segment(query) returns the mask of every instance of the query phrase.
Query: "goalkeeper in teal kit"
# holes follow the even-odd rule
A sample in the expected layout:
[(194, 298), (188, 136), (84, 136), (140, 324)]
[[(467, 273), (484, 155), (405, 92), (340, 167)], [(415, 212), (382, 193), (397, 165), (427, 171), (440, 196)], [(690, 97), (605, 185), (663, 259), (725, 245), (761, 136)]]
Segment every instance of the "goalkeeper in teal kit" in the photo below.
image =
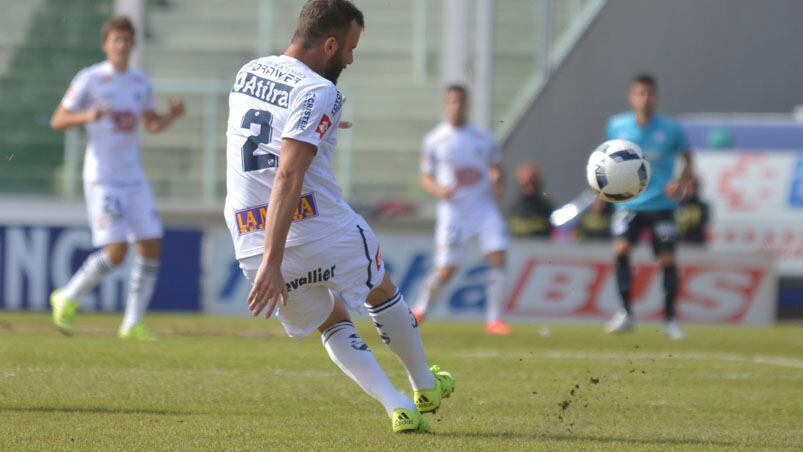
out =
[[(649, 184), (640, 196), (628, 202), (617, 204), (612, 223), (612, 233), (615, 238), (616, 272), (618, 286), (622, 301), (622, 308), (608, 323), (608, 332), (623, 332), (634, 328), (634, 317), (631, 305), (631, 293), (632, 273), (630, 263), (630, 252), (633, 245), (637, 243), (643, 230), (650, 229), (653, 250), (663, 273), (664, 309), (664, 332), (672, 339), (681, 339), (684, 335), (675, 318), (675, 304), (678, 294), (679, 280), (675, 257), (675, 248), (677, 233), (674, 213), (679, 199), (692, 182), (692, 158), (689, 144), (679, 124), (673, 120), (655, 112), (657, 101), (657, 83), (655, 78), (648, 74), (640, 74), (631, 81), (628, 98), (633, 111), (613, 116), (607, 123), (607, 139), (623, 139), (631, 141), (640, 146), (651, 166), (652, 174)], [(676, 164), (678, 160), (683, 160), (683, 169), (676, 178)]]

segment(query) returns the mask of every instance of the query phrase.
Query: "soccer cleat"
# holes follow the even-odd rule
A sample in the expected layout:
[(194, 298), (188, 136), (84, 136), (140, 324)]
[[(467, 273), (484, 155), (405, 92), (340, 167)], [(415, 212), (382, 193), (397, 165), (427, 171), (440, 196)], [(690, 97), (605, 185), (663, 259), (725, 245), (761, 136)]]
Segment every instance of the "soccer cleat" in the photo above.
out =
[(500, 320), (495, 320), (497, 321), (490, 322), (485, 325), (485, 332), (489, 334), (496, 335), (508, 335), (512, 333), (512, 331), (508, 324)]
[(62, 296), (62, 291), (59, 289), (52, 292), (50, 298), (50, 302), (52, 310), (52, 316), (53, 322), (64, 335), (71, 336), (73, 333), (73, 328), (72, 324), (78, 308), (78, 303), (75, 301)]
[(608, 333), (620, 333), (629, 331), (634, 328), (634, 323), (630, 315), (625, 311), (618, 311), (614, 316), (607, 325), (606, 329)]
[(157, 340), (157, 337), (152, 333), (141, 323), (139, 323), (130, 328), (126, 330), (120, 329), (118, 333), (119, 338), (129, 340), (152, 341)]
[(411, 308), (411, 312), (414, 317), (415, 318), (417, 323), (420, 324), (424, 321), (425, 316), (424, 312), (421, 311), (415, 308)]
[(405, 433), (418, 432), (422, 433), (429, 432), (429, 426), (425, 418), (420, 412), (403, 408), (396, 408), (391, 415), (393, 433)]
[(449, 397), (455, 391), (455, 380), (452, 375), (448, 372), (440, 370), (439, 366), (434, 365), (430, 368), (435, 378), (435, 387), (428, 390), (415, 390), (413, 400), (419, 412), (424, 413), (430, 412), (434, 413), (440, 406), (442, 400)]
[(666, 336), (672, 340), (679, 340), (684, 338), (685, 336), (683, 331), (680, 327), (678, 323), (673, 319), (665, 322), (664, 325), (664, 332)]

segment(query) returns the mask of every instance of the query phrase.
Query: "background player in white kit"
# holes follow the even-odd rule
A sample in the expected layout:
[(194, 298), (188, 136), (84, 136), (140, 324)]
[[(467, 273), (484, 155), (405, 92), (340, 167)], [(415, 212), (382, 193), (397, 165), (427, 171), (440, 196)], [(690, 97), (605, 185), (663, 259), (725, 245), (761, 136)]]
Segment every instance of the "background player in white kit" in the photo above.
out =
[[(255, 317), (264, 311), (267, 319), (278, 307), (278, 316), (289, 337), (302, 337), (317, 329), (331, 359), (369, 394), (383, 404), (395, 432), (428, 431), (428, 425), (421, 412), (435, 411), (455, 387), (451, 375), (427, 364), (417, 324), (397, 287), (385, 272), (377, 239), (368, 224), (344, 202), (331, 169), (343, 99), (335, 84), (341, 71), (353, 61), (353, 50), (357, 46), (364, 23), (362, 13), (347, 0), (312, 0), (303, 7), (292, 42), (283, 55), (266, 57), (249, 62), (238, 72), (230, 94), (227, 139), (227, 192), (225, 216), (242, 270), (253, 285), (248, 297), (249, 308)], [(343, 304), (356, 308), (364, 303), (383, 341), (403, 363), (414, 391), (414, 402), (394, 387), (356, 331)]]
[(465, 250), (471, 240), (476, 238), (488, 264), (486, 292), (486, 332), (493, 334), (510, 334), (510, 327), (500, 319), (506, 290), (505, 260), (509, 239), (505, 223), (496, 201), (501, 195), (501, 154), (492, 133), (467, 121), (467, 91), (462, 85), (452, 85), (446, 89), (444, 105), (445, 119), (424, 137), (421, 162), (422, 184), (425, 191), (440, 199), (437, 211), (434, 260), (435, 270), (427, 280), (422, 294), (412, 310), (419, 323), (423, 320), (432, 303), (436, 301), (464, 259)]
[(184, 113), (183, 103), (171, 99), (169, 112), (163, 115), (155, 112), (149, 78), (143, 71), (129, 67), (129, 59), (134, 43), (135, 30), (129, 18), (118, 16), (105, 23), (102, 30), (102, 47), (108, 60), (83, 69), (75, 76), (62, 102), (53, 115), (51, 125), (54, 129), (63, 130), (82, 125), (87, 129), (88, 141), (83, 172), (85, 197), (94, 246), (102, 248), (89, 256), (65, 287), (53, 292), (51, 299), (54, 323), (66, 334), (73, 334), (72, 322), (78, 306), (78, 299), (98, 285), (104, 277), (123, 261), (127, 253), (129, 240), (135, 242), (137, 257), (131, 276), (124, 317), (119, 333), (120, 337), (146, 340), (154, 338), (144, 326), (142, 319), (155, 287), (160, 260), (162, 229), (151, 190), (142, 170), (139, 159), (138, 125), (141, 117), (146, 129), (153, 134), (162, 130)]

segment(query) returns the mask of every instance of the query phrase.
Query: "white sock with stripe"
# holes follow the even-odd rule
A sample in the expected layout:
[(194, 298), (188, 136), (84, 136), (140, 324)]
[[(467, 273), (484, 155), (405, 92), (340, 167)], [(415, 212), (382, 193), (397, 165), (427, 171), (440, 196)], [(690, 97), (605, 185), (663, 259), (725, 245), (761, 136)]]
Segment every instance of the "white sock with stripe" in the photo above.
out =
[(348, 376), (353, 380), (369, 395), (381, 403), (390, 417), (395, 408), (404, 408), (410, 410), (416, 410), (413, 402), (394, 387), (368, 347), (357, 333), (351, 321), (344, 320), (333, 325), (322, 333), (323, 344), (333, 362)]
[(437, 301), (446, 286), (446, 284), (439, 279), (437, 273), (433, 273), (426, 281), (421, 295), (413, 307), (420, 313), (425, 314), (433, 302)]
[(88, 256), (80, 268), (71, 278), (65, 287), (62, 289), (61, 293), (66, 299), (76, 300), (87, 293), (91, 291), (101, 282), (103, 278), (113, 270), (113, 266), (110, 262), (103, 249), (100, 249)]
[(382, 340), (399, 359), (407, 370), (409, 379), (414, 389), (432, 389), (435, 385), (434, 377), (429, 368), (425, 355), (422, 342), (418, 328), (418, 324), (398, 288), (396, 293), (388, 300), (376, 306), (365, 305)]
[(504, 268), (491, 266), (488, 271), (488, 282), (486, 286), (486, 324), (500, 320), (506, 293), (506, 272)]
[(154, 291), (158, 273), (160, 261), (158, 260), (147, 259), (137, 256), (131, 275), (124, 316), (121, 328), (127, 330), (141, 322)]

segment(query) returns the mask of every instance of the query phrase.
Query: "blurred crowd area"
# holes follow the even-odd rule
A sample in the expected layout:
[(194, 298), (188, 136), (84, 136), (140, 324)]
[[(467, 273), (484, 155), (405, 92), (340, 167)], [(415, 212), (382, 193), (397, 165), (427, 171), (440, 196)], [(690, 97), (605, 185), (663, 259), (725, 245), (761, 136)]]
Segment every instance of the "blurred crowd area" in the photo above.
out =
[[(556, 206), (545, 187), (545, 181), (541, 169), (536, 163), (527, 162), (519, 165), (515, 172), (517, 191), (514, 202), (508, 209), (508, 226), (512, 235), (521, 238), (535, 238), (555, 240), (559, 241), (573, 239), (580, 241), (611, 241), (612, 220), (615, 210), (614, 205), (599, 197), (594, 197), (587, 208), (579, 208), (577, 214), (558, 226), (554, 225), (553, 212), (561, 206)], [(679, 201), (679, 206), (675, 213), (679, 242), (695, 246), (702, 246), (706, 243), (710, 218), (709, 203), (700, 197), (700, 181), (696, 178), (694, 183), (683, 195)]]

